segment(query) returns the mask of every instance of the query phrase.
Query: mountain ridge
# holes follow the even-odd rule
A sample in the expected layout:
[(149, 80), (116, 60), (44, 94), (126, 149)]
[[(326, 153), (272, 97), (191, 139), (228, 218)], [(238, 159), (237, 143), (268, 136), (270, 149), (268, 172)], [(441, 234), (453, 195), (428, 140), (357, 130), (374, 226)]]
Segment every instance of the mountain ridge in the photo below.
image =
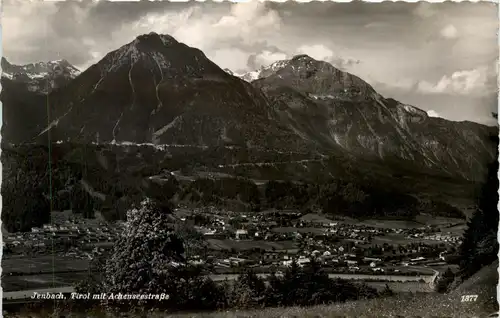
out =
[[(72, 142), (178, 144), (209, 147), (222, 146), (256, 147), (327, 154), (344, 151), (359, 156), (371, 156), (383, 160), (394, 159), (443, 171), (448, 174), (475, 179), (482, 175), (484, 163), (492, 158), (493, 151), (487, 146), (487, 136), (496, 129), (478, 124), (453, 122), (438, 118), (430, 118), (424, 110), (379, 95), (372, 86), (355, 75), (340, 70), (326, 62), (316, 60), (307, 55), (298, 55), (289, 60), (277, 61), (261, 71), (257, 79), (248, 83), (229, 71), (223, 70), (207, 58), (202, 51), (188, 46), (167, 35), (160, 35), (153, 32), (138, 37), (108, 54), (60, 89), (47, 94), (49, 108), (42, 123), (33, 124), (25, 131), (6, 133), (7, 139), (16, 134), (14, 142), (47, 142), (49, 132), (52, 140)], [(18, 97), (9, 96), (10, 103), (20, 103)], [(1, 95), (10, 95), (8, 90)]]

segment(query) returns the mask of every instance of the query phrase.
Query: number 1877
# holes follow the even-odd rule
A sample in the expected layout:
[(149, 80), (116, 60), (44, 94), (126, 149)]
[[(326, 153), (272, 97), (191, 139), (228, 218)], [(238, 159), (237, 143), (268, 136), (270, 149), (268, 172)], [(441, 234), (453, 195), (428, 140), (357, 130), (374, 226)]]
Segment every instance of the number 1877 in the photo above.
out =
[(462, 295), (461, 298), (461, 302), (475, 302), (477, 300), (478, 296), (479, 295)]

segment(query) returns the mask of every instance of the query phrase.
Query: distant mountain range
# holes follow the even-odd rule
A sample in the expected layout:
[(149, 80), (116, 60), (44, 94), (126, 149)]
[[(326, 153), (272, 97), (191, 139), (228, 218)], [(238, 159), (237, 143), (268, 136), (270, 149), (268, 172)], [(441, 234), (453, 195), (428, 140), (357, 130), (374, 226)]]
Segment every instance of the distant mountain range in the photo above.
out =
[(139, 36), (131, 42), (107, 54), (104, 58), (81, 73), (65, 60), (17, 66), (2, 60), (3, 140), (10, 143), (46, 143), (49, 137), (53, 141), (106, 144), (141, 143), (156, 145), (186, 145), (204, 147), (230, 146), (234, 147), (306, 152), (324, 155), (339, 153), (409, 164), (472, 180), (481, 179), (485, 172), (485, 163), (494, 159), (494, 148), (489, 145), (488, 136), (496, 133), (497, 128), (469, 122), (454, 122), (439, 118), (429, 117), (425, 111), (380, 95), (367, 83), (358, 77), (305, 55), (296, 56), (289, 60), (279, 61), (258, 71), (237, 76), (228, 70), (223, 70), (207, 58), (202, 51), (179, 42), (170, 36), (152, 33)]
[(2, 77), (3, 78), (26, 84), (27, 91), (34, 92), (47, 93), (64, 85), (79, 75), (81, 72), (67, 61), (63, 59), (54, 61), (33, 63), (24, 65), (18, 65), (10, 64), (4, 57), (1, 59)]

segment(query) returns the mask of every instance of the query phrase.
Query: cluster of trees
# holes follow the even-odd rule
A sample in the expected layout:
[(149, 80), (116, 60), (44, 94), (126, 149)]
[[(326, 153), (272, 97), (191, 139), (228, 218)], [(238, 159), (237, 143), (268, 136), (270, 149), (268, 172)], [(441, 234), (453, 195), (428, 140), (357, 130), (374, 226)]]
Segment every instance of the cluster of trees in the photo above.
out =
[[(499, 218), (498, 204), (499, 198), (498, 192), (499, 186), (498, 174), (499, 164), (498, 160), (494, 160), (488, 167), (488, 175), (486, 181), (478, 195), (477, 202), (477, 209), (469, 221), (467, 229), (464, 233), (463, 240), (459, 250), (460, 258), (460, 275), (461, 279), (467, 279), (486, 265), (490, 264), (498, 259), (498, 252), (499, 246), (497, 237)], [(498, 147), (499, 142), (498, 136), (493, 136), (492, 141)], [(497, 151), (497, 159), (498, 157), (498, 149)]]
[[(106, 203), (94, 198), (77, 181), (70, 185), (65, 184), (59, 192), (53, 187), (51, 204), (53, 210), (73, 209), (74, 213), (82, 213), (84, 217), (92, 218), (95, 210), (99, 210), (108, 221), (125, 220), (127, 210), (131, 204), (139, 202), (143, 196), (147, 196), (166, 203), (176, 194), (176, 200), (202, 203), (206, 205), (224, 205), (231, 200), (241, 202), (254, 212), (265, 208), (292, 209), (307, 211), (311, 208), (320, 208), (326, 213), (334, 215), (345, 215), (355, 217), (386, 216), (411, 217), (421, 212), (428, 212), (438, 205), (440, 211), (446, 210), (442, 206), (447, 204), (420, 201), (412, 196), (359, 186), (353, 183), (336, 180), (316, 184), (285, 181), (269, 181), (262, 192), (253, 181), (243, 178), (223, 178), (217, 179), (199, 178), (188, 184), (182, 185), (173, 177), (160, 182), (139, 178), (129, 182), (122, 180), (109, 185), (109, 192), (102, 192), (101, 183), (88, 183), (98, 187), (98, 191), (106, 194)], [(38, 226), (42, 224), (42, 216), (47, 216), (51, 208), (46, 206), (47, 189), (39, 185), (35, 190), (33, 184), (21, 182), (3, 187), (5, 211), (12, 210), (12, 215), (21, 219), (21, 214), (14, 211), (26, 210), (25, 203), (18, 202), (18, 193), (31, 192), (30, 196), (37, 196), (31, 204), (37, 205), (36, 211), (41, 217), (30, 218), (35, 222), (26, 225), (14, 224), (14, 218), (3, 217), (7, 227), (13, 230), (29, 230), (31, 224)], [(449, 216), (462, 217), (461, 213), (449, 206)], [(105, 174), (87, 172), (87, 176)], [(92, 178), (84, 177), (87, 181)]]
[(314, 183), (306, 182), (280, 181), (268, 181), (262, 192), (253, 181), (245, 178), (227, 178), (218, 179), (200, 178), (185, 186), (180, 188), (179, 200), (187, 199), (192, 202), (201, 202), (205, 204), (224, 205), (226, 200), (238, 200), (247, 205), (255, 212), (265, 208), (290, 209), (296, 209), (306, 211), (312, 208), (319, 208), (330, 214), (345, 215), (353, 217), (389, 216), (410, 218), (422, 212), (443, 214), (452, 217), (463, 218), (462, 212), (444, 202), (438, 202), (427, 199), (418, 199), (411, 195), (382, 189), (374, 186), (364, 185), (342, 180), (331, 180)]
[(457, 209), (452, 207), (445, 203), (418, 199), (411, 195), (388, 190), (372, 185), (367, 184), (363, 185), (349, 181), (337, 180), (331, 180), (314, 183), (283, 181), (269, 181), (266, 185), (264, 197), (265, 205), (269, 207), (306, 209), (312, 206), (320, 207), (325, 213), (358, 217), (383, 216), (412, 217), (422, 212), (432, 213), (437, 212), (443, 212), (448, 216), (463, 218), (463, 214)]
[(47, 186), (50, 182), (50, 176), (51, 172), (48, 171), (48, 165), (44, 165), (44, 161), (38, 160), (44, 155), (37, 147), (30, 149), (17, 151), (9, 149), (3, 149), (1, 154), (2, 164), (2, 183), (1, 187), (2, 201), (2, 219), (3, 225), (9, 232), (26, 231), (30, 231), (32, 227), (40, 226), (50, 221), (50, 208), (49, 193), (46, 192)]
[(260, 203), (260, 193), (258, 187), (250, 180), (243, 178), (232, 178), (227, 177), (223, 178), (214, 179), (206, 178), (199, 178), (194, 181), (181, 190), (180, 198), (182, 199), (189, 195), (192, 195), (194, 200), (199, 199), (201, 202), (209, 204), (218, 203), (225, 199), (239, 200), (244, 203), (251, 205), (255, 209)]
[[(332, 279), (321, 269), (321, 265), (313, 261), (307, 266), (301, 269), (295, 262), (285, 271), (282, 277), (272, 275), (269, 281), (269, 284), (263, 292), (262, 303), (266, 306), (306, 306), (360, 299), (373, 298), (379, 296), (378, 292), (374, 289), (364, 284), (359, 284), (340, 279)], [(252, 275), (247, 274), (242, 277)]]
[(31, 227), (37, 227), (50, 222), (50, 204), (49, 200), (44, 193), (44, 189), (38, 186), (19, 180), (16, 180), (8, 186), (2, 187), (2, 222), (8, 232), (22, 232), (31, 231)]

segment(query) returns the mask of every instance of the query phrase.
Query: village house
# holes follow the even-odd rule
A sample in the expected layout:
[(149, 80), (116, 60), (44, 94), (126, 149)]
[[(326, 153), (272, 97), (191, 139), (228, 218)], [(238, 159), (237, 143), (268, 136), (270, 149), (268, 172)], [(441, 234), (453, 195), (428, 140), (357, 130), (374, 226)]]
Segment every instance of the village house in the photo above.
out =
[(238, 229), (237, 231), (236, 229), (235, 236), (237, 240), (239, 240), (243, 239), (247, 239), (249, 238), (248, 233), (248, 231), (244, 229)]
[(242, 258), (234, 257), (230, 257), (228, 260), (231, 265), (236, 266), (241, 266), (248, 262), (247, 261), (247, 260)]
[(301, 267), (302, 267), (306, 264), (310, 263), (311, 262), (310, 258), (305, 257), (301, 256), (297, 261), (297, 264)]
[(263, 260), (267, 262), (270, 262), (279, 260), (280, 256), (279, 253), (275, 252), (267, 252), (263, 254)]

